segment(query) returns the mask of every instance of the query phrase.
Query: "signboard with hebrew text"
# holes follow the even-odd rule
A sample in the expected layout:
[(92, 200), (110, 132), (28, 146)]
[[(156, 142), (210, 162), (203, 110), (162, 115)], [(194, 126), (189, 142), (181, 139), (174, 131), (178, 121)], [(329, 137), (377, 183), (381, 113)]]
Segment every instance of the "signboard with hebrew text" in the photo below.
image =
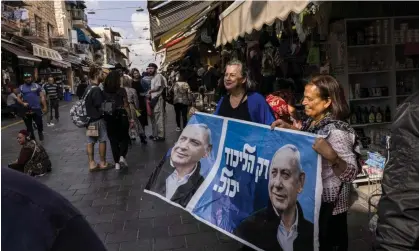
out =
[(146, 187), (145, 192), (156, 196), (171, 204), (182, 208), (204, 223), (256, 250), (292, 250), (297, 251), (318, 250), (318, 217), (321, 201), (321, 158), (312, 148), (316, 135), (296, 131), (277, 129), (272, 131), (268, 126), (201, 113), (197, 113), (190, 120), (173, 146), (162, 159), (152, 174)]

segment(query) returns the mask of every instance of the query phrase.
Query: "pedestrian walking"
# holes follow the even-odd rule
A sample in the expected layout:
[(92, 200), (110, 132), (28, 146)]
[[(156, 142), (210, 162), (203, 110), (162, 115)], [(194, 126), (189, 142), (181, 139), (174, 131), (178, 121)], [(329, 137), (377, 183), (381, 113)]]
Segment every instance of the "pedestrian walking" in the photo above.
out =
[(139, 108), (139, 102), (136, 90), (131, 86), (132, 80), (132, 78), (125, 76), (123, 76), (123, 84), (122, 84), (125, 89), (127, 93), (127, 98), (129, 106), (129, 112), (131, 120), (130, 121), (130, 127), (129, 131), (130, 137), (133, 141), (140, 137), (140, 135), (144, 135), (144, 132), (140, 123), (137, 117), (137, 113), (140, 113)]
[(140, 139), (143, 144), (147, 144), (145, 132), (145, 129), (148, 124), (148, 119), (146, 103), (147, 101), (147, 94), (148, 88), (144, 88), (144, 86), (148, 86), (145, 82), (143, 85), (140, 73), (138, 69), (134, 68), (133, 70), (132, 68), (132, 87), (136, 90), (139, 102), (139, 106), (140, 114), (138, 117), (138, 119), (142, 128), (142, 130), (143, 134), (140, 134)]
[[(184, 128), (185, 128), (187, 123), (187, 119), (188, 107), (191, 105), (192, 95), (190, 88), (188, 84), (185, 80), (186, 80), (185, 72), (181, 71), (178, 75), (178, 79), (174, 84), (173, 88), (174, 98), (174, 107), (176, 115), (176, 120), (177, 126), (176, 131), (180, 131)], [(183, 123), (181, 124), (181, 118)]]
[(85, 92), (87, 87), (88, 87), (88, 76), (84, 75), (83, 78), (83, 79), (79, 85), (77, 87), (76, 94), (79, 99), (80, 100)]
[(125, 158), (128, 152), (128, 148), (130, 144), (129, 129), (129, 121), (131, 120), (127, 93), (125, 89), (121, 87), (121, 80), (122, 74), (118, 71), (112, 71), (106, 78), (104, 84), (104, 89), (103, 93), (104, 97), (103, 110), (106, 123), (107, 133), (110, 143), (115, 164), (115, 169), (119, 170), (121, 167), (127, 167), (128, 165)]
[(166, 80), (162, 74), (156, 72), (158, 68), (156, 64), (152, 63), (148, 65), (148, 72), (152, 77), (150, 89), (148, 92), (150, 96), (150, 103), (152, 110), (151, 122), (152, 124), (152, 136), (154, 141), (165, 141), (165, 102), (162, 96), (163, 91), (166, 86)]
[[(44, 90), (49, 104), (49, 118), (47, 124), (47, 126), (54, 126), (53, 119), (53, 118), (55, 114), (55, 120), (57, 124), (59, 121), (59, 99), (58, 94), (59, 90), (58, 85), (56, 85), (53, 77), (49, 77), (47, 82), (43, 87)], [(53, 114), (53, 109), (55, 113)]]
[[(43, 126), (42, 113), (46, 113), (47, 109), (45, 94), (41, 87), (37, 84), (32, 81), (32, 73), (24, 73), (24, 81), (25, 83), (20, 86), (20, 91), (23, 97), (17, 97), (18, 103), (22, 105), (25, 109), (25, 114), (23, 118), (25, 124), (28, 132), (31, 138), (35, 139), (33, 126), (33, 122), (35, 122), (37, 127), (40, 142), (44, 140), (43, 130)], [(40, 107), (42, 103), (42, 108)]]
[[(93, 66), (90, 69), (88, 74), (90, 85), (87, 89), (84, 95), (86, 111), (87, 116), (90, 118), (89, 123), (87, 127), (86, 136), (88, 137), (87, 150), (88, 157), (89, 163), (89, 171), (107, 170), (110, 166), (106, 161), (106, 148), (107, 134), (106, 125), (103, 118), (102, 105), (104, 101), (104, 97), (102, 91), (98, 86), (101, 81), (102, 83), (101, 74), (101, 69)], [(99, 150), (100, 160), (99, 164), (96, 163), (94, 157), (94, 145), (99, 142)]]

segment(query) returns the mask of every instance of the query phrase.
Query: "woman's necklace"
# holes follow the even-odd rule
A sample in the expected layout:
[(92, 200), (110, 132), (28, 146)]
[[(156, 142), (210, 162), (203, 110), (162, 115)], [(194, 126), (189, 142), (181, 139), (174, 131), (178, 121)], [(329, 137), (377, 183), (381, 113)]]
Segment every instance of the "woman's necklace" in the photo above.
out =
[(246, 93), (244, 93), (240, 96), (236, 96), (230, 95), (230, 102), (231, 106), (235, 109), (236, 108), (240, 105), (240, 103), (244, 101)]
[(313, 121), (311, 123), (310, 127), (313, 127), (320, 123), (326, 116), (327, 115), (323, 115), (318, 119), (317, 120), (313, 119)]

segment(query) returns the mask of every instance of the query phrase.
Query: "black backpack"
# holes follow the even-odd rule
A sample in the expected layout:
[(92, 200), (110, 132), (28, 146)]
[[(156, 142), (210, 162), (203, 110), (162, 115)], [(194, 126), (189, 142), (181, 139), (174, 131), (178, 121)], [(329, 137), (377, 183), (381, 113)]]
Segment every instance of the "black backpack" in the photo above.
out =
[(115, 98), (117, 98), (117, 93), (113, 94), (105, 93), (104, 91), (104, 95), (105, 99), (101, 107), (103, 114), (107, 116), (111, 116), (115, 115), (116, 107), (116, 103)]

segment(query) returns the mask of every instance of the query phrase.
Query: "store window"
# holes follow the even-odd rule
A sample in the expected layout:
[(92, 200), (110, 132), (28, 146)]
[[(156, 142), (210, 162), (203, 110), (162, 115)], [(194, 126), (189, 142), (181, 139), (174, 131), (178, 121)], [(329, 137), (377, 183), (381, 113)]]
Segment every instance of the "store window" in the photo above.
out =
[(38, 37), (42, 37), (44, 35), (43, 32), (42, 22), (42, 18), (39, 18), (41, 17), (35, 15), (34, 17), (35, 21), (35, 30), (36, 34)]
[(52, 37), (54, 33), (54, 26), (50, 25), (52, 24), (47, 24), (48, 37)]
[[(48, 23), (47, 26), (47, 33), (49, 38), (53, 37), (54, 33), (54, 26), (52, 26), (52, 25)], [(50, 39), (48, 42), (50, 47), (52, 47), (53, 44), (52, 43)]]

